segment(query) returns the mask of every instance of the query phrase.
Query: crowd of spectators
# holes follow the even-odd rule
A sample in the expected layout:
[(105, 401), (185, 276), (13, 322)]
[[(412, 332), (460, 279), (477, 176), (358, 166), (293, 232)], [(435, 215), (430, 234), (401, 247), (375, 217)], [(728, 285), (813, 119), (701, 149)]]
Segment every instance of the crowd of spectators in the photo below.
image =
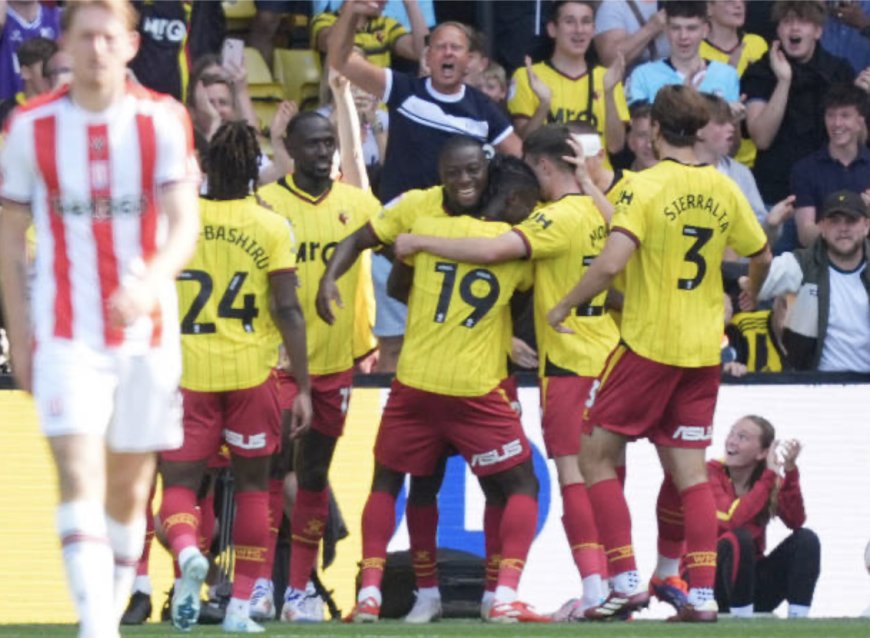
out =
[[(747, 3), (743, 0), (684, 1), (680, 0), (535, 1), (456, 3), (445, 0), (251, 1), (249, 16), (228, 15), (244, 2), (132, 2), (139, 13), (140, 49), (130, 66), (130, 79), (184, 102), (190, 112), (199, 156), (206, 157), (209, 142), (222, 123), (242, 118), (255, 127), (268, 157), (260, 164), (259, 183), (274, 182), (294, 169), (283, 140), (288, 121), (301, 109), (315, 109), (332, 120), (348, 153), (354, 139), (364, 171), (352, 177), (352, 162), (336, 161), (344, 178), (368, 185), (384, 205), (407, 191), (438, 183), (436, 157), (445, 140), (458, 132), (476, 137), (495, 152), (519, 156), (523, 139), (548, 123), (570, 124), (581, 137), (600, 136), (598, 146), (583, 147), (589, 153), (584, 191), (602, 208), (608, 205), (606, 196), (625, 173), (646, 170), (658, 161), (651, 140), (650, 106), (661, 86), (690, 84), (706, 95), (712, 119), (697, 135), (695, 154), (734, 180), (746, 196), (777, 254), (757, 303), (745, 293), (746, 263), (733, 254), (722, 274), (728, 311), (723, 319), (724, 374), (802, 370), (870, 373), (870, 243), (870, 155), (867, 126), (870, 86), (870, 2), (787, 1)], [(0, 124), (21, 104), (64, 85), (72, 63), (59, 44), (62, 1), (0, 0)], [(405, 307), (385, 293), (393, 256), (377, 237), (362, 237), (357, 248), (381, 247), (372, 264), (379, 356), (360, 371), (394, 372), (405, 326)], [(279, 79), (279, 60), (287, 49), (305, 52), (322, 76), (318, 100), (304, 100), (292, 81)], [(522, 325), (514, 354), (520, 366), (536, 367), (529, 325)], [(729, 602), (733, 608), (753, 603), (744, 590)], [(0, 306), (0, 371), (6, 363)], [(307, 48), (291, 33), (303, 29)], [(344, 117), (352, 103), (354, 118)]]
[[(768, 232), (777, 254), (814, 254), (821, 270), (787, 270), (793, 280), (772, 282), (766, 289), (773, 298), (756, 310), (740, 299), (740, 263), (725, 271), (725, 289), (734, 311), (726, 330), (730, 351), (749, 372), (811, 369), (870, 372), (870, 341), (858, 337), (870, 333), (867, 295), (853, 296), (838, 288), (840, 278), (865, 280), (870, 169), (866, 120), (870, 82), (870, 2), (625, 1), (456, 3), (430, 0), (243, 2), (135, 1), (142, 44), (129, 72), (136, 81), (187, 103), (201, 152), (221, 122), (240, 117), (257, 126), (270, 159), (263, 162), (260, 182), (273, 181), (292, 168), (272, 116), (283, 122), (301, 108), (314, 108), (336, 120), (325, 71), (319, 101), (302, 102), (276, 70), (282, 50), (307, 46), (318, 69), (333, 65), (349, 78), (368, 178), (374, 191), (384, 204), (408, 189), (427, 187), (437, 180), (433, 159), (447, 134), (464, 131), (494, 146), (497, 151), (519, 155), (521, 139), (546, 123), (584, 121), (602, 136), (605, 168), (615, 168), (615, 183), (625, 170), (640, 171), (656, 162), (650, 143), (648, 106), (661, 86), (685, 82), (710, 95), (714, 119), (699, 140), (699, 153), (738, 183)], [(63, 1), (5, 0), (0, 2), (0, 119), (5, 121), (16, 106), (64, 83), (70, 60), (57, 44)], [(779, 314), (787, 335), (798, 322), (806, 334), (801, 289), (817, 285), (822, 306), (810, 331), (820, 352), (797, 359), (773, 331), (773, 320), (762, 322), (782, 355), (772, 367), (771, 358), (750, 356), (743, 327), (762, 325), (747, 316)], [(381, 342), (380, 372), (394, 371), (404, 325), (403, 307), (384, 293), (390, 266), (387, 250), (373, 264), (378, 310), (375, 331)], [(834, 225), (860, 238), (855, 273), (841, 273)], [(263, 77), (250, 78), (251, 65), (262, 65), (279, 93), (262, 97)], [(245, 55), (228, 57), (227, 38), (245, 42)], [(840, 339), (857, 355), (843, 359), (829, 352)], [(833, 193), (840, 193), (842, 205), (825, 203)], [(825, 340), (825, 332), (842, 336)]]

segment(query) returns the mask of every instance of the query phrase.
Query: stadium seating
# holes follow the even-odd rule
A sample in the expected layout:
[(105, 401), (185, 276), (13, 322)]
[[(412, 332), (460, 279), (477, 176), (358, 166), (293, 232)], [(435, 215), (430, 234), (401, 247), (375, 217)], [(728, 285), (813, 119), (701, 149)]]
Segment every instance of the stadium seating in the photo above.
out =
[(272, 74), (259, 52), (254, 48), (246, 47), (244, 51), (245, 55), (245, 62), (248, 74), (248, 88), (254, 110), (258, 117), (260, 130), (268, 127), (280, 102), (287, 98), (282, 86), (273, 79)]
[(295, 101), (302, 110), (315, 107), (319, 100), (321, 69), (319, 57), (314, 51), (307, 49), (276, 49), (274, 53), (274, 78), (282, 86), (287, 97)]

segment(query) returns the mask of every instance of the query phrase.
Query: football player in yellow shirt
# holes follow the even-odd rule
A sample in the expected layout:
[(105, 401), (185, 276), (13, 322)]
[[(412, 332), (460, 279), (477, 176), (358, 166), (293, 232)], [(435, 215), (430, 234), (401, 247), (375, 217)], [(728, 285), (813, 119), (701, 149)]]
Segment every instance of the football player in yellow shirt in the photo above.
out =
[[(538, 622), (546, 620), (517, 599), (517, 587), (534, 531), (537, 487), (529, 462), (528, 445), (517, 416), (501, 384), (507, 375), (505, 335), (510, 333), (509, 301), (515, 288), (527, 288), (531, 282), (531, 270), (527, 263), (516, 261), (485, 268), (421, 254), (414, 258), (406, 340), (375, 445), (376, 467), (370, 496), (363, 514), (363, 553), (362, 586), (352, 618), (357, 621), (372, 621), (378, 618), (383, 565), (395, 515), (395, 499), (406, 474), (422, 476), (432, 475), (449, 446), (458, 449), (479, 477), (489, 500), (494, 493), (504, 501), (500, 529), (500, 563), (494, 599), (487, 619), (496, 622)], [(501, 235), (509, 225), (462, 215), (422, 215), (413, 222), (412, 230), (451, 237)], [(526, 180), (538, 189), (532, 174)]]
[(201, 230), (197, 252), (178, 278), (179, 307), (184, 314), (181, 320), (183, 363), (182, 379), (184, 442), (181, 448), (161, 454), (163, 494), (160, 516), (166, 536), (181, 569), (181, 579), (176, 583), (171, 607), (173, 624), (184, 631), (197, 622), (201, 587), (209, 565), (197, 546), (197, 492), (208, 462), (225, 440), (230, 450), (235, 483), (236, 518), (233, 533), (235, 564), (232, 595), (223, 625), (226, 630), (247, 633), (263, 631), (249, 616), (249, 600), (268, 542), (267, 484), (271, 454), (280, 446), (282, 423), (276, 384), (271, 374), (278, 358), (276, 329), (293, 362), (299, 391), (290, 411), (290, 432), (301, 433), (310, 426), (312, 410), (308, 374), (304, 317), (297, 297), (292, 228), (287, 221), (259, 206), (249, 190), (257, 179), (260, 153), (255, 131), (241, 121), (222, 124), (211, 141), (206, 162), (208, 189), (200, 204)]
[(596, 3), (576, 0), (553, 2), (552, 14), (547, 23), (547, 33), (554, 42), (554, 51), (551, 59), (532, 65), (527, 57), (525, 68), (517, 69), (513, 76), (509, 93), (508, 106), (514, 126), (523, 139), (544, 124), (581, 120), (590, 122), (604, 138), (607, 151), (612, 154), (621, 151), (625, 142), (625, 132), (629, 114), (622, 86), (624, 63), (621, 55), (609, 69), (588, 64), (586, 58), (595, 31), (594, 14)]
[(671, 475), (680, 493), (685, 517), (689, 600), (674, 619), (693, 622), (716, 621), (717, 611), (713, 593), (716, 564), (716, 510), (706, 473), (704, 451), (712, 439), (712, 422), (719, 382), (723, 300), (721, 264), (726, 246), (750, 258), (751, 291), (757, 293), (772, 258), (765, 234), (738, 186), (711, 166), (698, 163), (693, 147), (699, 130), (710, 119), (706, 101), (693, 88), (677, 85), (661, 88), (652, 107), (653, 145), (662, 162), (623, 180), (606, 246), (576, 286), (548, 313), (548, 323), (559, 331), (571, 330), (564, 323), (578, 304), (588, 304), (609, 287), (615, 276), (625, 270), (625, 288), (620, 345), (612, 352), (590, 396), (584, 423), (581, 466), (613, 577), (613, 589), (606, 603), (586, 611), (587, 618), (603, 621), (648, 604), (649, 596), (638, 575), (631, 540), (630, 514), (614, 467), (628, 440), (646, 436), (656, 445), (664, 470)]
[[(297, 476), (298, 490), (291, 520), (291, 555), (288, 586), (281, 617), (285, 621), (322, 621), (306, 614), (304, 603), (306, 586), (313, 568), (328, 517), (328, 473), (336, 444), (343, 432), (351, 393), (354, 359), (353, 353), (354, 307), (337, 311), (332, 325), (321, 321), (314, 310), (317, 286), (336, 245), (368, 222), (380, 209), (380, 203), (370, 192), (329, 178), (337, 143), (335, 131), (327, 118), (315, 112), (306, 112), (296, 116), (287, 126), (286, 147), (294, 162), (295, 172), (262, 189), (259, 194), (274, 211), (292, 223), (296, 240), (295, 253), (300, 302), (306, 319), (308, 360), (314, 413), (312, 428), (299, 439), (293, 465)], [(280, 373), (282, 406), (289, 406), (296, 392), (295, 363), (291, 358), (292, 372)], [(359, 260), (338, 284), (344, 299), (355, 299), (357, 295)]]
[(575, 333), (563, 334), (550, 330), (546, 322), (546, 312), (569, 291), (573, 278), (586, 270), (601, 250), (607, 237), (607, 221), (589, 196), (585, 195), (572, 164), (564, 159), (574, 156), (570, 130), (563, 125), (548, 125), (532, 133), (524, 142), (524, 157), (539, 181), (545, 201), (529, 218), (498, 237), (473, 237), (457, 239), (412, 235), (401, 235), (396, 242), (397, 253), (401, 258), (423, 250), (448, 259), (487, 264), (525, 258), (534, 262), (534, 311), (540, 368), (542, 426), (548, 455), (555, 460), (562, 493), (565, 532), (583, 582), (583, 599), (571, 612), (577, 618), (587, 609), (600, 603), (608, 570), (601, 560), (596, 527), (577, 459), (579, 455), (583, 405), (610, 351), (616, 346), (619, 335), (615, 324), (604, 308), (605, 291), (587, 304), (577, 307), (568, 321)]

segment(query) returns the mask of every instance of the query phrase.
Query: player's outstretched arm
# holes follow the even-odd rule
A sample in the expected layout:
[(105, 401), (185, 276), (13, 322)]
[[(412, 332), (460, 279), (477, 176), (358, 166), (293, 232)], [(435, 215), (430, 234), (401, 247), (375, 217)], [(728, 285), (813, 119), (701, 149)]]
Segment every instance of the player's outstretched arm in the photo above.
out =
[(763, 286), (764, 286), (769, 274), (772, 261), (772, 253), (768, 243), (762, 251), (750, 259), (748, 270), (748, 278), (741, 278), (739, 283), (741, 287), (741, 292), (739, 301), (741, 310), (754, 310), (756, 306)]
[(0, 214), (0, 286), (10, 347), (12, 370), (19, 387), (30, 393), (32, 389), (32, 381), (31, 372), (32, 358), (27, 281), (28, 268), (26, 250), (26, 232), (32, 220), (30, 206), (3, 199)]
[(318, 316), (330, 325), (334, 324), (335, 318), (332, 308), (333, 302), (341, 309), (343, 304), (336, 282), (355, 262), (363, 250), (377, 246), (381, 243), (369, 224), (365, 224), (338, 244), (320, 281), (315, 304)]
[(197, 184), (192, 181), (181, 181), (165, 185), (160, 192), (160, 206), (168, 218), (168, 230), (165, 242), (141, 273), (132, 273), (134, 278), (122, 284), (109, 300), (110, 320), (118, 326), (124, 326), (151, 312), (155, 306), (159, 292), (168, 284), (174, 281), (177, 275), (189, 261), (195, 250), (200, 229), (199, 225)]
[(423, 235), (403, 234), (399, 235), (394, 245), (395, 254), (399, 258), (405, 258), (420, 252), (426, 252), (447, 259), (477, 264), (490, 264), (499, 263), (528, 256), (525, 244), (521, 236), (515, 232), (511, 231), (497, 237), (461, 238), (447, 238)]
[(270, 277), (272, 301), (270, 305), (273, 319), (280, 332), (284, 346), (292, 364), (293, 375), (299, 390), (289, 415), (291, 421), (289, 427), (291, 439), (298, 437), (310, 428), (312, 415), (310, 381), (308, 367), (305, 321), (296, 291), (298, 281), (294, 272), (277, 272)]
[(561, 324), (573, 309), (580, 304), (586, 303), (609, 288), (613, 280), (625, 267), (637, 247), (635, 241), (626, 234), (619, 232), (614, 232), (610, 236), (602, 252), (594, 260), (580, 281), (548, 314), (548, 323), (555, 329), (561, 332), (571, 332)]

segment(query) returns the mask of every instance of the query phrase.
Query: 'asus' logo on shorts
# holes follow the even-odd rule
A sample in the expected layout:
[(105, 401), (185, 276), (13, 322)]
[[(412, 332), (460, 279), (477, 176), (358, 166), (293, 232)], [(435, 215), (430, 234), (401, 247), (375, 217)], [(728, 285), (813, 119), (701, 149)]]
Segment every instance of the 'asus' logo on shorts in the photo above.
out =
[(520, 439), (516, 439), (502, 446), (501, 452), (497, 449), (478, 454), (472, 455), (471, 464), (472, 467), (484, 467), (497, 464), (522, 453), (523, 447)]
[(699, 441), (712, 440), (713, 436), (713, 426), (692, 426), (680, 425), (673, 434), (673, 439), (681, 439), (685, 441)]
[(266, 445), (266, 433), (261, 433), (248, 436), (229, 430), (224, 430), (224, 437), (227, 444), (239, 448), (248, 450), (263, 449)]

